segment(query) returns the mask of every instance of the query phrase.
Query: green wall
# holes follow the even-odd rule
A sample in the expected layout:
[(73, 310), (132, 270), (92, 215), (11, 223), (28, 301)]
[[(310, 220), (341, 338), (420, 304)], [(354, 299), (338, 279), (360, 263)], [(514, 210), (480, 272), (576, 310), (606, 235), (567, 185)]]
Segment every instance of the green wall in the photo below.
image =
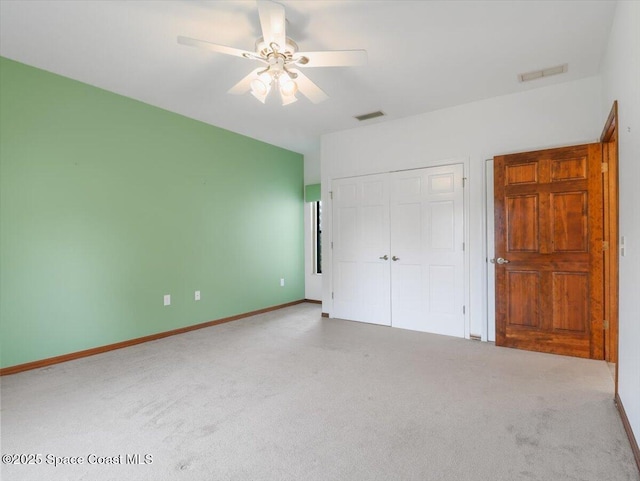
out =
[(305, 186), (305, 202), (317, 202), (321, 200), (321, 184), (313, 184)]
[[(297, 300), (304, 298), (303, 156), (93, 87), (0, 57), (0, 358), (3, 367), (95, 347)], [(172, 294), (172, 306), (163, 307), (163, 294)], [(202, 301), (193, 301), (195, 289), (202, 291)], [(280, 287), (280, 277), (285, 277), (285, 287)]]

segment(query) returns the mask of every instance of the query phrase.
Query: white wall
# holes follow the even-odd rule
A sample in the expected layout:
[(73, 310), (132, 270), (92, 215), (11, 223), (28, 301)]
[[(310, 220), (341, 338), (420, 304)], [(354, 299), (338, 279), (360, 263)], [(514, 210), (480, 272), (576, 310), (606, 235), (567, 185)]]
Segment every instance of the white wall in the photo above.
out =
[(600, 123), (604, 124), (614, 99), (619, 101), (619, 223), (620, 235), (626, 238), (625, 257), (619, 256), (619, 394), (636, 438), (640, 441), (640, 211), (640, 195), (638, 191), (640, 178), (640, 3), (633, 1), (620, 1), (617, 6), (608, 46), (603, 65), (603, 103)]
[[(305, 298), (313, 300), (321, 300), (322, 296), (322, 275), (313, 274), (313, 226), (312, 224), (313, 218), (311, 214), (311, 205), (305, 202), (304, 217), (305, 234), (304, 238), (305, 246)], [(304, 160), (304, 184), (307, 185), (317, 184), (321, 182), (320, 167), (320, 153), (316, 155), (305, 155)]]
[(307, 185), (317, 184), (321, 182), (320, 163), (320, 153), (318, 152), (317, 154), (313, 155), (308, 154), (304, 156), (304, 184)]
[(485, 160), (499, 154), (598, 141), (602, 129), (601, 110), (601, 80), (599, 76), (586, 79), (538, 88), (511, 95), (493, 98), (408, 118), (379, 123), (323, 136), (321, 145), (322, 198), (324, 207), (324, 236), (323, 312), (332, 313), (331, 294), (331, 251), (327, 248), (332, 237), (330, 199), (331, 179), (342, 177), (429, 166), (447, 159), (468, 159), (469, 172), (464, 172), (470, 183), (466, 193), (470, 198), (469, 222), (470, 264), (469, 297), (470, 333), (486, 336), (485, 262), (484, 231), (484, 188), (483, 184)]

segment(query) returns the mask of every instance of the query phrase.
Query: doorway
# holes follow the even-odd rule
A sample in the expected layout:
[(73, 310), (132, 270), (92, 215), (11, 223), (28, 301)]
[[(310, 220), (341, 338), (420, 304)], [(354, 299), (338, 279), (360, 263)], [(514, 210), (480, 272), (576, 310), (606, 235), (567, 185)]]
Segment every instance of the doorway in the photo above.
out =
[[(597, 357), (608, 362), (615, 380), (617, 393), (618, 331), (618, 258), (619, 252), (618, 207), (618, 104), (614, 101), (600, 138), (602, 162), (600, 167), (601, 175), (602, 215), (600, 228), (602, 245), (601, 250), (602, 274), (601, 283), (602, 287), (601, 308), (602, 327), (596, 327), (603, 334), (597, 342), (602, 347), (593, 349), (594, 353), (599, 352)], [(495, 308), (496, 304), (495, 281), (496, 265), (489, 262), (499, 256), (495, 255), (494, 244), (495, 237), (494, 220), (494, 178), (493, 159), (488, 159), (485, 164), (485, 202), (487, 215), (485, 227), (486, 237), (485, 241), (487, 266), (486, 274), (487, 282), (487, 336), (489, 341), (494, 340), (492, 336), (495, 331)]]

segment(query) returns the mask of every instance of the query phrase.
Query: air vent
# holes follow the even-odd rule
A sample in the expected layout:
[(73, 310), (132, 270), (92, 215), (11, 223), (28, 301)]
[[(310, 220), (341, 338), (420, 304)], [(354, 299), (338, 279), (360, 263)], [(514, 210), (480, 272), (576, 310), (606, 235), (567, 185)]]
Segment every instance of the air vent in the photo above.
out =
[(381, 111), (375, 111), (377, 112), (373, 112), (361, 115), (355, 116), (356, 120), (363, 121), (386, 115)]
[(525, 82), (541, 78), (560, 74), (568, 72), (568, 64), (561, 65), (544, 69), (521, 74), (517, 75), (520, 82)]

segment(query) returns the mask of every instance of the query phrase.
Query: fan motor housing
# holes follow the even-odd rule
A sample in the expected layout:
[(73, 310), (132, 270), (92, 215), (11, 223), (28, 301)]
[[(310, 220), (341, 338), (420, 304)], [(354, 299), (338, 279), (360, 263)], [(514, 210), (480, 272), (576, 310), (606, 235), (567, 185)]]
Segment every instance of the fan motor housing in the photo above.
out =
[[(293, 56), (298, 50), (298, 45), (291, 39), (287, 36), (284, 48), (283, 46), (277, 46), (280, 48), (277, 53), (284, 56), (286, 60), (291, 60)], [(256, 39), (255, 48), (256, 52), (262, 57), (266, 59), (270, 54), (274, 52), (270, 45), (267, 45), (262, 36), (257, 41)]]

